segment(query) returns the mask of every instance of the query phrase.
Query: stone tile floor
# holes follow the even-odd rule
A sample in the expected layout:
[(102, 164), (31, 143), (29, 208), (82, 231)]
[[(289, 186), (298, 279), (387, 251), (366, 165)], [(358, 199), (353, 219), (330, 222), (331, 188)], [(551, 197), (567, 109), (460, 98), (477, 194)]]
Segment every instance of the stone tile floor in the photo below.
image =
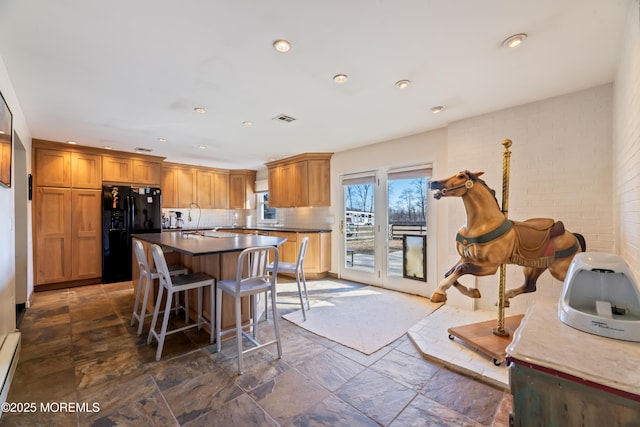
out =
[[(509, 392), (453, 371), (423, 356), (406, 334), (391, 344), (368, 356), (309, 332), (283, 319), (278, 319), (283, 343), (283, 358), (278, 360), (275, 346), (245, 357), (245, 373), (237, 375), (234, 341), (224, 341), (222, 352), (216, 353), (205, 331), (188, 330), (168, 337), (161, 361), (155, 361), (156, 344), (146, 345), (146, 334), (139, 338), (130, 323), (133, 300), (132, 286), (128, 282), (81, 287), (36, 293), (21, 325), (22, 345), (18, 367), (7, 402), (37, 403), (33, 413), (3, 413), (0, 426), (324, 426), (507, 426), (512, 403)], [(280, 282), (278, 296), (280, 315), (297, 309), (295, 284)], [(261, 334), (273, 333), (271, 320), (261, 323)], [(320, 300), (323, 295), (309, 282), (311, 299)], [(61, 407), (66, 402), (79, 402), (75, 409)]]

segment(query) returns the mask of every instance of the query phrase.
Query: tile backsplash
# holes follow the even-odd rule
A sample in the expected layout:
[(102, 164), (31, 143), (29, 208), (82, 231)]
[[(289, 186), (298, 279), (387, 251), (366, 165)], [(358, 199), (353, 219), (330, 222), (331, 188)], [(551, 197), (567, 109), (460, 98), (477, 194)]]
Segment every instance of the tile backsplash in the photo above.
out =
[(234, 210), (226, 209), (200, 209), (194, 208), (190, 210), (185, 208), (162, 209), (162, 212), (165, 217), (169, 217), (175, 212), (181, 212), (184, 220), (184, 228), (205, 228), (239, 226), (274, 226), (275, 224), (294, 228), (308, 228), (312, 229), (321, 228), (331, 228), (333, 221), (332, 221), (329, 207), (310, 208), (277, 208), (277, 222), (264, 223), (257, 220), (257, 211), (254, 209), (238, 209)]

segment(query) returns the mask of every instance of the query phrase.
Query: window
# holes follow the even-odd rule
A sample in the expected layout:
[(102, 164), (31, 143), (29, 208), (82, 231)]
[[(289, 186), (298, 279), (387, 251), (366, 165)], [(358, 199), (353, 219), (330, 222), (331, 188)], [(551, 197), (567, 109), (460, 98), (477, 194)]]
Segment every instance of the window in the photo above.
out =
[(269, 197), (268, 192), (261, 192), (257, 194), (258, 204), (257, 202), (258, 215), (260, 222), (277, 222), (276, 208), (269, 208), (268, 203)]

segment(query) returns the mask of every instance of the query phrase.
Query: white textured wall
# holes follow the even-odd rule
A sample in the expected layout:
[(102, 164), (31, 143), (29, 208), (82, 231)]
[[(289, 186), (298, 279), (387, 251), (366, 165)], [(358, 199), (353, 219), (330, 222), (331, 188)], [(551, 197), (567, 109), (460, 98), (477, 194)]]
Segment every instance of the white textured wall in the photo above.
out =
[[(0, 268), (0, 346), (7, 333), (15, 331), (15, 226), (14, 200), (15, 196), (13, 187), (8, 189), (0, 186), (0, 205), (4, 209), (0, 219)], [(18, 133), (27, 152), (27, 162), (26, 169), (30, 171), (31, 136), (17, 98), (12, 86), (10, 77), (0, 56), (0, 91), (5, 99), (13, 115), (13, 123), (14, 131)], [(33, 291), (32, 258), (29, 252), (28, 259), (28, 293), (30, 296)], [(27, 214), (28, 218), (28, 229), (31, 230), (31, 214), (29, 209)], [(12, 180), (15, 180), (14, 173), (16, 168), (12, 169)]]
[(615, 100), (614, 145), (613, 149), (614, 157), (614, 175), (617, 216), (618, 252), (630, 266), (637, 280), (640, 280), (640, 4), (637, 0), (631, 5), (623, 39), (624, 40), (619, 67), (615, 83)]
[[(581, 233), (586, 237), (588, 251), (614, 252), (612, 161), (612, 84), (594, 88), (459, 121), (449, 125), (449, 167), (448, 176), (461, 170), (484, 171), (483, 179), (494, 189), (501, 204), (502, 180), (502, 142), (506, 137), (513, 141), (510, 172), (509, 207), (509, 219), (520, 220), (536, 217), (545, 217), (563, 221), (567, 229)], [(506, 314), (523, 312), (532, 299), (548, 298), (556, 301), (563, 285), (545, 272), (538, 282), (538, 290), (535, 294), (520, 296), (512, 301), (512, 307)], [(446, 226), (450, 237), (448, 252), (453, 260), (458, 259), (453, 239), (465, 216), (463, 203), (458, 199), (447, 199), (449, 222)], [(492, 310), (497, 299), (498, 275), (477, 279), (483, 297), (475, 303), (477, 308)], [(507, 288), (521, 285), (523, 278), (520, 267), (510, 266), (507, 270)]]

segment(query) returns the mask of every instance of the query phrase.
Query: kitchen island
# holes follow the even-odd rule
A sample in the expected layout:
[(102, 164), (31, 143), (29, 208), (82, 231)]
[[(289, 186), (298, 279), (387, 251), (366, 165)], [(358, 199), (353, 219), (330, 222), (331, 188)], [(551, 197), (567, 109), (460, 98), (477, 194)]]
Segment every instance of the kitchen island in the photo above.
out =
[[(238, 254), (244, 249), (257, 246), (273, 246), (280, 247), (286, 240), (285, 238), (211, 231), (197, 233), (181, 232), (142, 234), (133, 235), (133, 238), (142, 242), (150, 268), (155, 268), (150, 248), (153, 243), (162, 247), (168, 264), (180, 264), (186, 266), (192, 272), (204, 272), (219, 280), (234, 279), (236, 275)], [(235, 324), (235, 312), (233, 299), (223, 294), (222, 311), (222, 330), (233, 328)], [(249, 298), (244, 298), (241, 309), (243, 322), (248, 322), (251, 316)], [(139, 274), (139, 269), (134, 254), (132, 270), (132, 283), (135, 292), (138, 286)], [(190, 317), (196, 320), (196, 305), (197, 297), (196, 290), (192, 290), (189, 299), (194, 302), (190, 306)], [(150, 294), (147, 310), (153, 312), (158, 285), (157, 280)], [(209, 302), (205, 299), (203, 307), (204, 316), (208, 319), (213, 315)]]
[(296, 263), (301, 243), (305, 237), (309, 240), (307, 248), (307, 253), (304, 260), (304, 268), (306, 279), (319, 279), (327, 276), (331, 267), (331, 229), (325, 228), (302, 228), (286, 226), (262, 226), (246, 227), (247, 226), (234, 227), (223, 227), (216, 229), (219, 231), (228, 231), (247, 234), (267, 235), (286, 239), (286, 241), (280, 248), (280, 262)]

